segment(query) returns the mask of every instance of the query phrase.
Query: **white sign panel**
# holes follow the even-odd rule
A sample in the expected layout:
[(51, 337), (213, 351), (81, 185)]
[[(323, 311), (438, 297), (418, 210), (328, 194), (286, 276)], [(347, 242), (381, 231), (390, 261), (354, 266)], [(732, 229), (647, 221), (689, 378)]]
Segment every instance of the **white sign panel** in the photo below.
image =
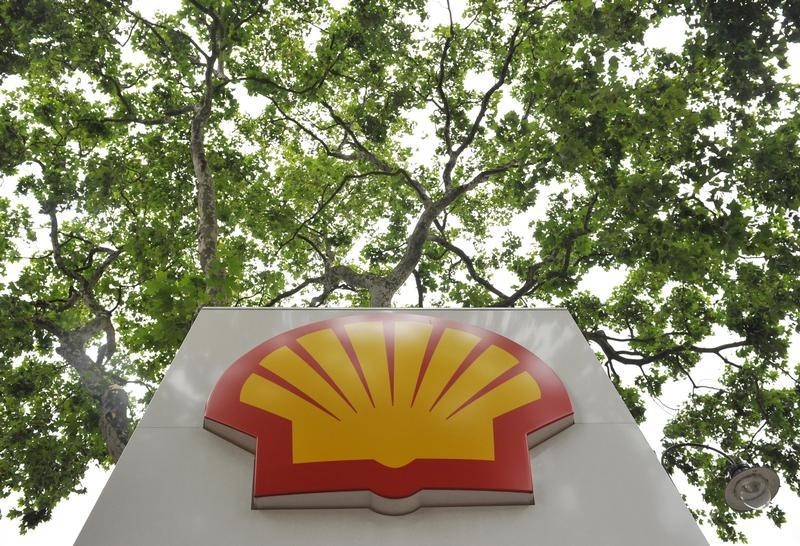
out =
[(409, 544), (508, 545), (707, 545), (677, 492), (566, 310), (485, 310), (209, 309), (200, 312), (76, 542), (80, 545), (209, 544), (405, 545)]

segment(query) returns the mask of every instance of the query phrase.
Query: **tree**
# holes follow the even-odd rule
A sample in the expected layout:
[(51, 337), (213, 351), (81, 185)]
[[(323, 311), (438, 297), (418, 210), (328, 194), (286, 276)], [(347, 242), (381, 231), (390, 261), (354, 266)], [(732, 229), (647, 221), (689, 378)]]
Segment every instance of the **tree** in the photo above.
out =
[[(664, 444), (704, 443), (776, 469), (790, 489), (800, 491), (800, 367), (787, 359), (790, 336), (799, 331), (800, 205), (798, 88), (783, 77), (789, 45), (799, 39), (800, 5), (783, 1), (471, 1), (436, 11), (420, 0), (353, 1), (335, 7), (322, 0), (253, 1), (187, 0), (170, 14), (145, 15), (123, 0), (13, 0), (1, 6), (4, 96), (0, 109), (0, 168), (13, 197), (0, 203), (1, 264), (13, 266), (0, 290), (2, 495), (21, 493), (20, 508), (10, 512), (26, 530), (48, 519), (53, 506), (77, 487), (88, 463), (116, 461), (142, 407), (202, 305), (418, 305), (499, 306), (558, 305), (568, 307), (637, 420), (645, 419), (644, 401), (672, 382), (689, 382), (691, 393), (664, 431)], [(727, 541), (743, 539), (722, 496), (724, 460), (708, 452), (675, 449), (665, 461), (699, 487), (708, 506), (695, 514), (712, 522)], [(643, 47), (644, 35), (670, 17), (682, 19), (689, 30), (681, 53)], [(625, 279), (608, 295), (586, 280), (599, 271), (617, 271)], [(694, 381), (707, 368), (719, 374), (711, 386)], [(640, 373), (631, 385), (619, 367), (632, 367)], [(779, 525), (785, 514), (775, 506), (767, 514)]]

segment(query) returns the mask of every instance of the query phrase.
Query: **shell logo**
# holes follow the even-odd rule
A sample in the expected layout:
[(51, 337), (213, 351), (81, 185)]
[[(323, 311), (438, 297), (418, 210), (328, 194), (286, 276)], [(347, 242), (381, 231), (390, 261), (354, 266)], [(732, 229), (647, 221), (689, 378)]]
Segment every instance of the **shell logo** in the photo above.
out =
[(239, 358), (222, 375), (208, 399), (203, 427), (255, 454), (253, 508), (280, 508), (369, 507), (381, 513), (402, 514), (426, 506), (506, 504), (532, 504), (533, 492), (529, 448), (572, 424), (572, 406), (564, 386), (551, 369), (524, 347), (491, 331), (440, 318), (392, 312), (348, 316), (309, 324), (271, 338)]

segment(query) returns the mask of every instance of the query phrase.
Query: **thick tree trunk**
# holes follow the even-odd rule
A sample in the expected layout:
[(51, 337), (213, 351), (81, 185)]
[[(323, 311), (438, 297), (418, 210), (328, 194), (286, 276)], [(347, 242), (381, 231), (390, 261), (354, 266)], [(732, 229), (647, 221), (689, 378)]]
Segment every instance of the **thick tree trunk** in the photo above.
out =
[(391, 302), (393, 297), (397, 290), (397, 288), (393, 288), (386, 285), (386, 283), (379, 283), (369, 288), (370, 296), (370, 307), (391, 307)]
[(109, 453), (115, 462), (119, 459), (129, 438), (130, 424), (130, 417), (128, 413), (129, 396), (123, 387), (111, 381), (98, 365), (86, 354), (85, 350), (72, 340), (62, 338), (60, 346), (55, 350), (77, 373), (81, 384), (97, 402), (100, 411), (99, 428)]
[(128, 412), (129, 398), (128, 394), (122, 386), (111, 383), (101, 397), (101, 403), (100, 430), (110, 454), (115, 462), (119, 459), (129, 439), (130, 419)]
[(223, 288), (225, 274), (217, 260), (218, 225), (216, 205), (216, 195), (214, 182), (209, 168), (205, 150), (204, 136), (206, 124), (210, 115), (210, 101), (198, 107), (191, 124), (190, 150), (195, 174), (198, 217), (197, 238), (199, 263), (206, 280), (206, 291), (209, 298), (209, 303), (213, 305), (224, 305), (226, 301)]

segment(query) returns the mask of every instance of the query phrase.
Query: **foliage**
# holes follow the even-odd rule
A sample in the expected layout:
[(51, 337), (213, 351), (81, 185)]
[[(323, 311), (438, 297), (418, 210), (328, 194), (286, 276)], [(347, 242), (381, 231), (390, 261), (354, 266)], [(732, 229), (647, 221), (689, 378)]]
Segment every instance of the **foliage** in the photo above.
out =
[[(0, 496), (20, 495), (19, 508), (9, 513), (26, 529), (48, 519), (53, 506), (77, 487), (88, 464), (118, 459), (138, 414), (202, 305), (351, 305), (566, 306), (600, 355), (607, 372), (638, 420), (646, 418), (643, 401), (675, 382), (688, 383), (691, 392), (665, 430), (665, 446), (689, 442), (713, 445), (748, 462), (771, 465), (794, 492), (800, 490), (800, 368), (788, 356), (789, 337), (799, 332), (800, 161), (798, 88), (783, 76), (789, 46), (800, 40), (800, 4), (778, 0), (469, 1), (440, 10), (420, 0), (328, 2), (324, 0), (187, 0), (170, 13), (144, 14), (127, 0), (12, 0), (0, 6), (0, 175), (8, 200), (0, 200), (0, 260), (6, 276), (0, 291), (0, 416)], [(683, 472), (701, 489), (707, 506), (694, 513), (713, 522), (726, 540), (744, 539), (724, 503), (719, 475), (725, 461), (701, 450), (674, 449), (664, 463)], [(646, 34), (668, 20), (686, 24), (686, 40), (679, 52), (644, 46)], [(612, 290), (591, 280), (606, 271), (623, 279)], [(766, 514), (778, 524), (785, 518), (777, 506)], [(621, 366), (638, 371), (632, 385)], [(710, 385), (695, 378), (717, 375)]]

